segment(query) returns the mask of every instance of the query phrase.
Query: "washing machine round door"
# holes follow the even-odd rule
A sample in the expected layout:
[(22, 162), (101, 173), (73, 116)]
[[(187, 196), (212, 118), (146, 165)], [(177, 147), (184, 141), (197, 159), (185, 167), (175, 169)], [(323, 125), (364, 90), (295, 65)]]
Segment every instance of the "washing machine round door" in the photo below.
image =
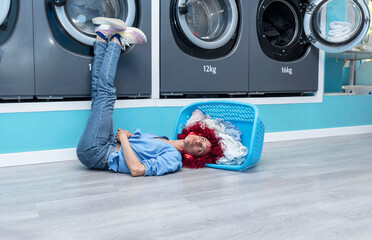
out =
[(67, 33), (76, 40), (87, 45), (93, 45), (96, 37), (94, 29), (95, 27), (92, 21), (93, 18), (98, 17), (105, 17), (121, 19), (126, 22), (127, 26), (132, 26), (135, 20), (137, 11), (137, 6), (134, 0), (53, 0), (54, 6), (57, 17), (62, 26)]
[(189, 42), (198, 47), (205, 49), (216, 49), (222, 47), (229, 42), (237, 30), (239, 15), (237, 5), (235, 0), (178, 0), (175, 5), (176, 16), (176, 20), (178, 27)]
[(370, 16), (368, 8), (364, 0), (314, 0), (307, 8), (304, 18), (304, 30), (308, 39), (313, 45), (322, 50), (329, 52), (342, 52), (350, 49), (362, 41), (368, 30), (370, 22)]
[(0, 3), (0, 27), (4, 22), (9, 13), (11, 2), (11, 0), (1, 0)]

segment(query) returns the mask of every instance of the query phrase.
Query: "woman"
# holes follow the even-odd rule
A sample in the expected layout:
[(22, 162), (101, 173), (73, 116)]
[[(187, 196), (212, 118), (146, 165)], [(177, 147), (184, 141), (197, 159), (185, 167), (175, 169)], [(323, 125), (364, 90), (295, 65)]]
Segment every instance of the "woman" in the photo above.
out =
[(142, 133), (138, 130), (133, 134), (126, 130), (119, 129), (114, 137), (112, 116), (116, 97), (116, 90), (114, 86), (114, 80), (118, 61), (122, 50), (131, 45), (147, 43), (146, 37), (142, 31), (136, 28), (127, 28), (124, 22), (118, 19), (102, 18), (94, 18), (93, 23), (97, 25), (96, 30), (97, 37), (94, 46), (94, 58), (92, 72), (92, 97), (91, 113), (85, 129), (77, 147), (77, 155), (80, 161), (89, 168), (111, 170), (116, 172), (129, 173), (133, 176), (161, 175), (180, 170), (183, 161), (184, 166), (195, 168), (202, 167), (207, 163), (213, 163), (218, 158), (222, 156), (222, 151), (219, 139), (208, 127), (198, 123), (184, 129), (177, 140), (170, 141), (165, 137), (159, 137), (152, 134)]

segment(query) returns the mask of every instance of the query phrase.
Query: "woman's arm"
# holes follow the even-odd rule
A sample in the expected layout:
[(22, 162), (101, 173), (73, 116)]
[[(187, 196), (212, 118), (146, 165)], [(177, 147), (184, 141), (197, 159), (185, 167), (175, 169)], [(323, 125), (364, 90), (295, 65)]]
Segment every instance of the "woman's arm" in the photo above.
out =
[(145, 167), (139, 160), (135, 154), (131, 146), (130, 145), (128, 138), (132, 136), (132, 135), (129, 131), (125, 130), (121, 130), (119, 127), (117, 135), (116, 133), (116, 138), (121, 144), (124, 155), (125, 161), (131, 173), (131, 175), (135, 177), (144, 175), (145, 171)]

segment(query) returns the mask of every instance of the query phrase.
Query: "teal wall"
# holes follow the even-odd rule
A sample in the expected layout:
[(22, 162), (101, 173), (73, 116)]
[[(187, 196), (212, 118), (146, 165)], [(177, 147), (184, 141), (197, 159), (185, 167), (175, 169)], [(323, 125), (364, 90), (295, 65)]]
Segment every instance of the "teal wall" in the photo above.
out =
[[(36, 112), (26, 113), (8, 113), (0, 114), (0, 154), (9, 153), (47, 150), (69, 148), (75, 148), (83, 131), (89, 115), (89, 110), (75, 111)], [(328, 128), (367, 125), (372, 125), (372, 95), (361, 95), (359, 96), (324, 96), (324, 103), (269, 105), (259, 105), (258, 107), (267, 132), (276, 132)], [(114, 113), (114, 129), (121, 128), (132, 131), (136, 128), (141, 128), (143, 132), (150, 132), (171, 137), (174, 125), (179, 111), (182, 107), (158, 107), (145, 108), (116, 109)]]
[[(348, 63), (344, 68), (344, 60), (342, 59), (337, 59), (333, 57), (331, 58), (326, 58), (325, 63), (325, 77), (324, 90), (326, 93), (333, 92), (337, 92), (341, 93), (342, 91), (342, 86), (345, 85), (349, 85), (349, 73), (350, 67)], [(356, 68), (358, 69), (361, 64), (359, 60), (356, 63)]]
[(349, 77), (344, 70), (343, 65), (343, 60), (341, 59), (330, 58), (326, 58), (325, 63), (325, 69), (328, 69), (325, 73), (325, 78), (326, 80), (324, 84), (324, 91), (327, 92), (342, 92), (342, 88), (344, 76), (346, 75), (348, 81)]

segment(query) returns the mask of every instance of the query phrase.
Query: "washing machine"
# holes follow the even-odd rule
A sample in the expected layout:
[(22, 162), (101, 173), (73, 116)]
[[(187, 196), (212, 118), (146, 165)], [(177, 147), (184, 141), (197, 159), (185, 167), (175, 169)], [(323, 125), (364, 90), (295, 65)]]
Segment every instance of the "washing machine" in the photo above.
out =
[(28, 99), (33, 98), (34, 92), (34, 73), (33, 50), (32, 13), (32, 1), (26, 0), (1, 0), (0, 3), (0, 99)]
[(222, 94), (225, 95), (243, 95), (248, 93), (248, 85), (249, 37), (248, 11), (249, 1), (241, 0), (161, 0), (160, 5), (161, 18), (160, 33), (161, 41), (160, 48), (160, 89), (162, 97), (177, 96)]
[(91, 75), (93, 56), (93, 44), (95, 40), (94, 26), (92, 22), (93, 17), (102, 16), (123, 19), (128, 25), (140, 28), (146, 34), (149, 44), (128, 48), (119, 60), (115, 82), (118, 97), (127, 98), (149, 97), (151, 89), (151, 3), (144, 0), (33, 0), (34, 18), (35, 88), (37, 99), (57, 99), (86, 98), (90, 97), (91, 85)]
[(328, 52), (342, 52), (351, 48), (359, 43), (368, 31), (370, 19), (368, 8), (363, 0), (315, 0), (311, 1), (303, 0), (250, 0), (251, 5), (250, 12), (250, 22), (251, 30), (250, 39), (249, 94), (255, 94), (312, 93), (318, 91), (319, 49)]

